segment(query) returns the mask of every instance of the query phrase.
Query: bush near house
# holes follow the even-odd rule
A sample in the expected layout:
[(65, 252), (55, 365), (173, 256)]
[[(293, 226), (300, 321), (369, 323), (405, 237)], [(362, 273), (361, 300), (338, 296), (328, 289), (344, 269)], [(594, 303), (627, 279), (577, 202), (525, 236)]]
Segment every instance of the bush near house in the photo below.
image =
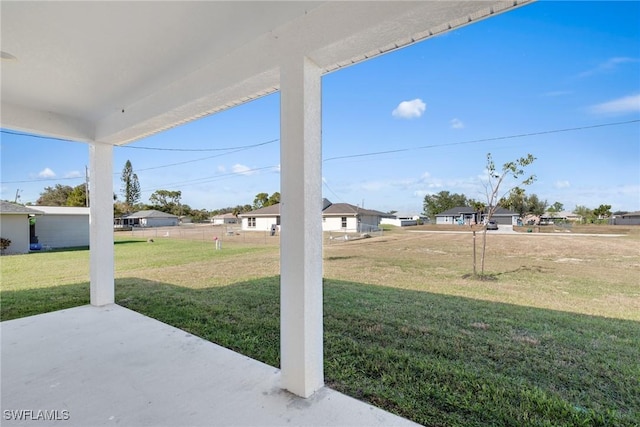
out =
[(3, 254), (5, 250), (10, 246), (11, 242), (11, 240), (4, 238), (0, 238), (0, 250), (1, 250)]

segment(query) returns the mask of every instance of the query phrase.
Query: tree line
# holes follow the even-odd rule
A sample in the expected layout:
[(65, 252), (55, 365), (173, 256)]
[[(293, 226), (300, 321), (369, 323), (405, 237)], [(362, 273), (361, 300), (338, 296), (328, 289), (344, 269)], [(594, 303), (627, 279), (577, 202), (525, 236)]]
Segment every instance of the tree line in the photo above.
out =
[[(154, 191), (149, 198), (149, 203), (141, 203), (141, 193), (139, 179), (128, 159), (124, 166), (120, 178), (121, 184), (120, 193), (122, 200), (117, 194), (113, 194), (114, 206), (114, 216), (118, 217), (142, 210), (156, 210), (179, 216), (189, 216), (196, 222), (207, 221), (213, 216), (229, 213), (236, 215), (280, 203), (280, 192), (275, 192), (270, 195), (263, 192), (257, 194), (254, 199), (253, 204), (236, 205), (213, 210), (201, 209), (195, 209), (187, 204), (182, 203), (182, 192), (177, 190), (170, 190), (162, 189)], [(35, 204), (42, 206), (64, 206), (81, 207), (88, 206), (88, 189), (84, 183), (75, 187), (59, 184), (53, 186), (47, 186), (41, 193)]]

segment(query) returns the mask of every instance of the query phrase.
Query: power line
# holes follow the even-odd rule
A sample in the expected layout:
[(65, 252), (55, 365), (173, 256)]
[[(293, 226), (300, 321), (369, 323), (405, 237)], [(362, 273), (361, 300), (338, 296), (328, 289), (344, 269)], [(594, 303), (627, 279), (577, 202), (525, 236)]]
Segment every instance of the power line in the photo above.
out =
[(72, 142), (77, 143), (77, 141), (73, 141), (73, 140), (55, 137), (52, 137), (34, 134), (26, 133), (25, 132), (13, 131), (4, 129), (0, 129), (0, 133), (3, 133), (11, 135), (20, 136), (31, 137), (31, 138), (51, 140), (59, 141), (64, 142)]
[(249, 174), (255, 172), (261, 171), (263, 170), (274, 169), (278, 167), (278, 165), (273, 165), (256, 168), (248, 169), (241, 171), (236, 172), (232, 172), (201, 178), (196, 179), (165, 184), (161, 186), (150, 189), (144, 189), (140, 192), (149, 192), (168, 187), (174, 188), (181, 187), (185, 185), (194, 184), (201, 184), (213, 182), (225, 179), (233, 176)]
[[(640, 122), (640, 119), (619, 122), (615, 122), (586, 126), (534, 132), (464, 141), (403, 148), (374, 152), (360, 153), (356, 154), (332, 157), (322, 160), (326, 162), (343, 159), (374, 156), (434, 148), (478, 143), (535, 136), (541, 135), (574, 131), (630, 124)], [(163, 168), (196, 162), (230, 154), (273, 143), (280, 139), (274, 139), (265, 142), (232, 148), (212, 149), (172, 149), (170, 148), (156, 150), (170, 151), (214, 151), (225, 150), (230, 152), (190, 160), (151, 167), (137, 170), (138, 172)], [(1, 181), (2, 184), (31, 183), (35, 182), (58, 181), (74, 179), (78, 179), (82, 177), (71, 177), (67, 178), (48, 178), (32, 180), (8, 181)], [(56, 140), (67, 142), (71, 141), (59, 138), (53, 138), (1, 129), (0, 132), (9, 134), (43, 139)], [(132, 147), (130, 148), (149, 149), (157, 149), (149, 147)], [(129, 146), (117, 146), (120, 148), (125, 148)]]
[(128, 145), (122, 146), (118, 146), (118, 148), (147, 150), (160, 151), (187, 152), (201, 152), (222, 151), (226, 151), (244, 149), (248, 149), (257, 147), (273, 143), (279, 141), (279, 139), (274, 139), (260, 143), (243, 146), (234, 147), (216, 148), (197, 149), (185, 148), (160, 148), (152, 147), (136, 146)]
[(323, 184), (340, 202), (345, 203), (344, 200), (333, 191), (326, 181), (326, 180), (323, 179)]
[[(135, 170), (138, 172), (144, 171), (164, 168), (196, 162), (210, 159), (220, 157), (249, 149), (250, 148), (241, 148), (243, 149), (238, 149), (234, 151), (204, 157), (185, 161), (172, 163), (168, 164), (145, 168)], [(113, 173), (116, 174), (118, 173)]]
[(388, 154), (433, 148), (451, 146), (461, 145), (493, 141), (519, 138), (549, 134), (589, 129), (602, 127), (622, 125), (640, 122), (640, 119), (621, 122), (609, 123), (587, 126), (551, 130), (512, 135), (488, 138), (466, 141), (428, 145), (415, 147), (404, 148), (374, 152), (361, 153), (350, 155), (338, 156), (325, 159), (322, 162), (326, 162), (334, 160), (352, 158), (372, 156)]
[(31, 180), (8, 181), (1, 181), (2, 184), (30, 183), (41, 182), (53, 181), (74, 180), (83, 179), (82, 175), (77, 177), (53, 178), (43, 178)]

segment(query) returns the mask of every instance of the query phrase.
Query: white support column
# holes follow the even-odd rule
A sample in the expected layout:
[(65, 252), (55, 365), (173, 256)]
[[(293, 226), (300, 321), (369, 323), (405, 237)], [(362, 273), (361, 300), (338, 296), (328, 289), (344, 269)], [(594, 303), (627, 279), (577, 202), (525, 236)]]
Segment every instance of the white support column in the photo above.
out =
[(114, 281), (114, 256), (113, 233), (113, 147), (108, 144), (95, 143), (90, 143), (90, 177), (89, 186), (90, 208), (90, 303), (95, 306), (101, 306), (114, 303), (115, 286)]
[(324, 385), (323, 368), (322, 218), (321, 137), (321, 69), (308, 58), (298, 57), (282, 65), (280, 78), (281, 106), (281, 213), (282, 222), (280, 259), (281, 280), (281, 375), (283, 388), (302, 397), (308, 397)]

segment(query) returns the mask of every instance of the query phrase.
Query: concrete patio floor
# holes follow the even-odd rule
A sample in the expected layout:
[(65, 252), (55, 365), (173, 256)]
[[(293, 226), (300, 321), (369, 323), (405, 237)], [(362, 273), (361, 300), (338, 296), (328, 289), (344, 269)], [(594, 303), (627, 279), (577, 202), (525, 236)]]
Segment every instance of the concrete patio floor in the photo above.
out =
[[(281, 389), (279, 370), (194, 336), (188, 333), (117, 305), (102, 307), (84, 306), (5, 322), (1, 322), (1, 393), (2, 425), (125, 426), (389, 426), (417, 425), (406, 420), (325, 387), (308, 399), (299, 398)], [(48, 417), (57, 417), (57, 421), (42, 421)]]

